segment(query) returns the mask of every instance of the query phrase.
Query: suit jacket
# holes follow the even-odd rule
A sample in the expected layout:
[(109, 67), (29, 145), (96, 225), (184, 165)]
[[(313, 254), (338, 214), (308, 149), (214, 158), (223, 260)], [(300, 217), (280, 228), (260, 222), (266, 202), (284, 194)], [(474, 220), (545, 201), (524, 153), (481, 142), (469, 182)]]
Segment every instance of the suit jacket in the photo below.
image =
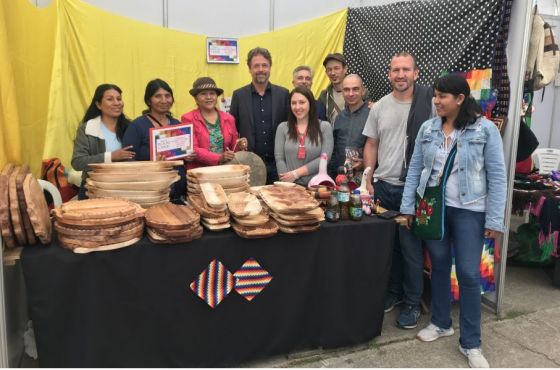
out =
[[(234, 116), (239, 136), (247, 138), (249, 151), (254, 151), (255, 141), (255, 134), (252, 110), (251, 83), (234, 91), (233, 94), (230, 109), (230, 113)], [(272, 100), (272, 122), (274, 130), (273, 138), (277, 127), (281, 122), (287, 121), (289, 105), (289, 93), (287, 89), (278, 85), (270, 84)]]

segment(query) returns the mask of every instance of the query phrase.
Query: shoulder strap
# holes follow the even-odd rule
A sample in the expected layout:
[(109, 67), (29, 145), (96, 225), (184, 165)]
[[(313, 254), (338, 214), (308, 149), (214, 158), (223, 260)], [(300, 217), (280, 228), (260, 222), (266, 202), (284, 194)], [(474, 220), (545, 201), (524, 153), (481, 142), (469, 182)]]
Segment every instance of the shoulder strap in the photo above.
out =
[(453, 165), (457, 150), (457, 144), (455, 143), (448, 156), (446, 162), (444, 166), (442, 184), (445, 186), (446, 183), (449, 175), (453, 166)]

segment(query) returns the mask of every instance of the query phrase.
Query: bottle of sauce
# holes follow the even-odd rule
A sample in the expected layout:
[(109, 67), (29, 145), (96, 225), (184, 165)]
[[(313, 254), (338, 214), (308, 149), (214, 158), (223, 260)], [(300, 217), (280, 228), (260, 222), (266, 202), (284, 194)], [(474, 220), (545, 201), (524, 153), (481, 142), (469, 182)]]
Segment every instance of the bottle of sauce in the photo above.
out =
[(337, 193), (337, 197), (340, 207), (340, 214), (342, 220), (349, 220), (349, 212), (350, 190), (345, 179), (338, 187)]
[(331, 194), (330, 199), (329, 199), (325, 213), (325, 219), (329, 222), (338, 222), (340, 219), (340, 206), (336, 195), (336, 191), (332, 191)]
[(363, 215), (362, 202), (360, 196), (360, 192), (357, 188), (350, 197), (349, 206), (349, 216), (351, 220), (357, 221), (361, 221)]

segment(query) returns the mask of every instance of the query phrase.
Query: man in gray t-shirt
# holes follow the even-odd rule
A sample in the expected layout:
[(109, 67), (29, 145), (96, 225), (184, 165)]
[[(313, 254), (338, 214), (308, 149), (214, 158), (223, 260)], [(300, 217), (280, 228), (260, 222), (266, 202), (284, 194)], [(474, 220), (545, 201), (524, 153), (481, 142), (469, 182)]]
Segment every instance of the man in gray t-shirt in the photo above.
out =
[[(430, 88), (415, 83), (419, 73), (414, 57), (408, 53), (403, 52), (395, 55), (391, 61), (388, 76), (393, 88), (392, 92), (379, 100), (371, 109), (363, 131), (364, 135), (368, 137), (364, 149), (364, 167), (370, 167), (375, 170), (370, 172), (370, 177), (366, 180), (368, 189), (372, 195), (375, 187), (375, 196), (380, 199), (382, 208), (399, 211), (403, 192), (407, 165), (410, 159), (416, 134), (422, 122), (430, 118), (434, 111), (431, 99), (433, 93)], [(405, 227), (399, 225), (393, 248), (392, 264), (388, 290), (385, 300), (385, 312), (389, 312), (397, 305), (404, 303), (397, 321), (397, 327), (411, 329), (416, 327), (420, 313), (420, 302), (423, 289), (423, 256), (421, 242)], [(371, 174), (375, 178), (375, 184), (371, 183)]]

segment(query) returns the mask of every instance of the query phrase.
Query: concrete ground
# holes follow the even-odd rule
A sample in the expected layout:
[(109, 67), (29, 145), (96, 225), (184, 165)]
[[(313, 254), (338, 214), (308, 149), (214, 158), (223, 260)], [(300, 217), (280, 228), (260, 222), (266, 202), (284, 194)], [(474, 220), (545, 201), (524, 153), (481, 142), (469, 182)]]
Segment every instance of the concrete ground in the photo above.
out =
[[(499, 319), (490, 309), (483, 307), (482, 318), (482, 349), (491, 367), (510, 368), (518, 367), (543, 368), (560, 367), (560, 289), (553, 286), (551, 279), (546, 269), (508, 266), (506, 272), (504, 299), (502, 314)], [(315, 350), (279, 356), (246, 364), (245, 367), (308, 367), (312, 368), (325, 367), (345, 368), (356, 367), (364, 368), (373, 367), (417, 367), (421, 368), (444, 367), (468, 367), (466, 359), (458, 350), (458, 305), (453, 306), (453, 316), (455, 335), (429, 343), (424, 343), (415, 339), (416, 332), (429, 323), (429, 314), (422, 314), (418, 329), (410, 330), (399, 329), (394, 325), (399, 309), (394, 310), (386, 315), (383, 326), (382, 334), (369, 342), (356, 346), (332, 350)]]

